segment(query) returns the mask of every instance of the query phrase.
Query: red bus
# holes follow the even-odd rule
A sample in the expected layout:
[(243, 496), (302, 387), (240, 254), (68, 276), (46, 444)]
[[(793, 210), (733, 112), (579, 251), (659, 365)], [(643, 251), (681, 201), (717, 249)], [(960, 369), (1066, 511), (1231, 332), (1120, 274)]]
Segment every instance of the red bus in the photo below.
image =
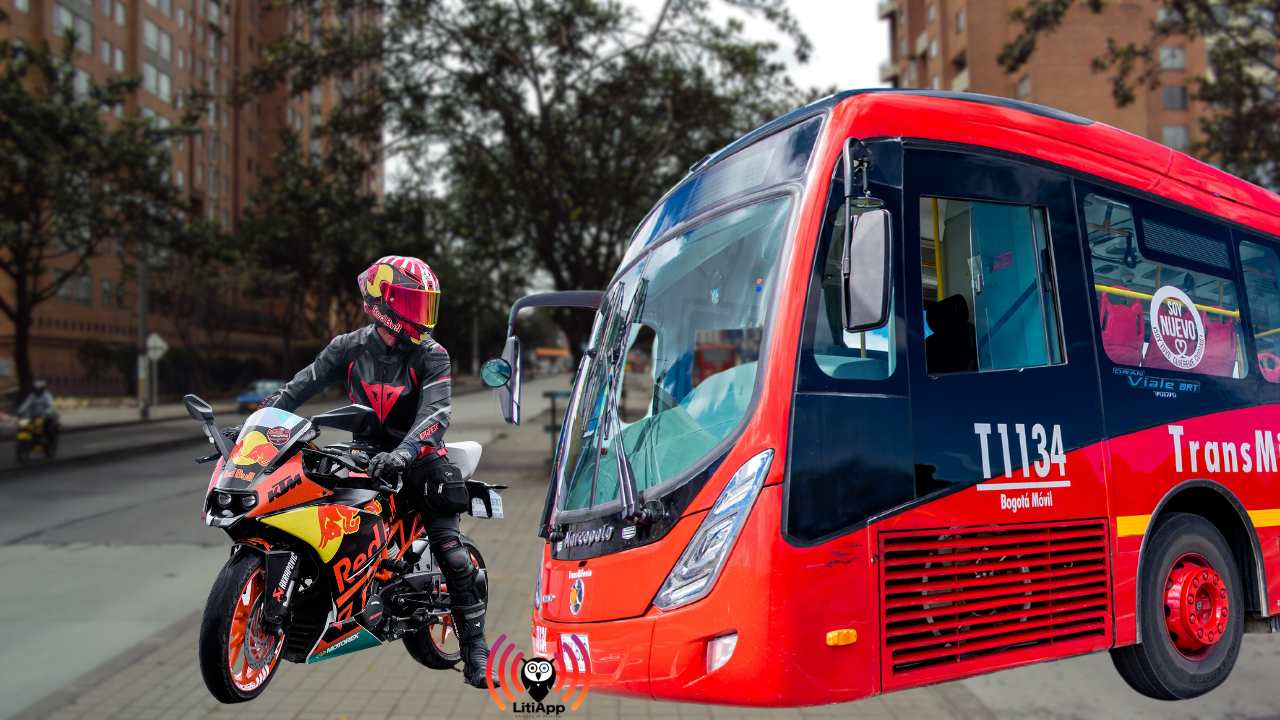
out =
[[(1133, 689), (1157, 699), (1192, 698), (1221, 684), (1237, 659), (1243, 632), (1274, 632), (1280, 599), (1280, 412), (1280, 197), (1165, 147), (1068, 113), (1007, 99), (942, 92), (885, 90), (840, 93), (769, 123), (698, 164), (645, 218), (604, 294), (579, 293), (562, 304), (598, 307), (591, 344), (578, 369), (543, 516), (544, 548), (532, 616), (535, 653), (575, 655), (589, 667), (593, 689), (661, 699), (778, 707), (836, 702), (1104, 649)], [(518, 340), (511, 337), (502, 367), (504, 410), (518, 421)], [(731, 364), (697, 376), (698, 340), (735, 344)], [(623, 378), (626, 353), (642, 337), (651, 360), (643, 378)], [(617, 406), (624, 380), (631, 381), (626, 412)]]

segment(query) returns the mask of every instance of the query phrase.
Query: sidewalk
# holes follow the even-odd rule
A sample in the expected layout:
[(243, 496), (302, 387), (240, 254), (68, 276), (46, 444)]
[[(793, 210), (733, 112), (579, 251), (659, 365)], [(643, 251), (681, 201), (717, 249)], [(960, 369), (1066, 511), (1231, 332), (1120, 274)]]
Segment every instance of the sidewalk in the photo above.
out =
[[(323, 718), (349, 720), (372, 718), (436, 718), (511, 717), (498, 711), (485, 692), (464, 686), (457, 671), (429, 671), (413, 661), (399, 643), (308, 666), (284, 663), (270, 687), (255, 702), (223, 707), (210, 697), (201, 680), (195, 657), (199, 613), (167, 628), (24, 712), (19, 718), (87, 719), (224, 718)], [(504, 494), (507, 517), (502, 520), (463, 519), (462, 529), (475, 539), (487, 559), (492, 589), (489, 622), (490, 639), (503, 632), (526, 646), (529, 634), (530, 592), (542, 545), (535, 533), (547, 482), (546, 414), (492, 439), (478, 469), (480, 479), (511, 486)], [(857, 703), (796, 710), (752, 710), (623, 699), (594, 692), (574, 717), (611, 718), (864, 718), (918, 720), (958, 717), (992, 717), (974, 695), (960, 684), (909, 691)]]
[[(62, 414), (63, 429), (56, 459), (46, 460), (38, 449), (28, 464), (18, 464), (15, 458), (12, 425), (0, 433), (0, 479), (39, 472), (43, 468), (78, 462), (97, 461), (128, 453), (159, 451), (188, 444), (194, 447), (205, 441), (201, 429), (190, 417), (182, 403), (169, 403), (152, 407), (151, 421), (145, 422), (138, 420), (136, 407), (90, 407), (66, 410)], [(236, 403), (232, 400), (211, 403), (220, 426), (239, 424), (245, 416), (236, 412)], [(309, 402), (304, 411), (312, 414), (348, 403), (344, 395), (333, 398), (322, 396)], [(469, 393), (485, 389), (477, 378), (462, 375), (455, 383), (454, 395)]]

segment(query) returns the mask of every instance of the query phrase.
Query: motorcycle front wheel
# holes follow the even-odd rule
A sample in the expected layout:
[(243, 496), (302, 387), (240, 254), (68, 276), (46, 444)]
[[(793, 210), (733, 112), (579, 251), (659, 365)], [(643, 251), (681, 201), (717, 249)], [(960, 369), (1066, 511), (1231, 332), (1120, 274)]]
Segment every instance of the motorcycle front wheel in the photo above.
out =
[(211, 694), (222, 703), (240, 703), (256, 698), (266, 687), (278, 668), (285, 637), (283, 631), (270, 631), (263, 620), (265, 572), (261, 558), (253, 552), (242, 552), (232, 557), (224, 566), (216, 579), (206, 604), (200, 630), (198, 655), (203, 678)]

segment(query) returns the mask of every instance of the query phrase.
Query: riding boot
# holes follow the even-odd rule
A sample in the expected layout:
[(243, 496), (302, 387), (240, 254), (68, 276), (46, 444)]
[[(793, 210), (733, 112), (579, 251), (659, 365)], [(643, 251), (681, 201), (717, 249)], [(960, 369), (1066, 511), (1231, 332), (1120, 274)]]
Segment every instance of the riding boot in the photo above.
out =
[[(489, 650), (484, 634), (484, 628), (486, 609), (485, 601), (465, 606), (455, 606), (452, 610), (454, 624), (459, 640), (462, 659), (464, 664), (463, 673), (465, 682), (474, 687), (485, 689)], [(493, 682), (494, 687), (499, 686), (496, 677)]]

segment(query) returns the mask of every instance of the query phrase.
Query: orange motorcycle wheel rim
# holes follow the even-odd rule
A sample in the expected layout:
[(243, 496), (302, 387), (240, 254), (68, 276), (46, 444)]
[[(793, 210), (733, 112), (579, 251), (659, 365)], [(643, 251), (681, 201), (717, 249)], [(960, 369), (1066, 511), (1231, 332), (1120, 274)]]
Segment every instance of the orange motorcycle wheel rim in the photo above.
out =
[(230, 678), (235, 687), (242, 692), (251, 692), (259, 687), (270, 677), (278, 662), (283, 646), (283, 632), (269, 632), (264, 624), (262, 615), (263, 609), (262, 597), (264, 582), (264, 572), (260, 566), (253, 571), (240, 591), (231, 620), (228, 644), (228, 666)]

